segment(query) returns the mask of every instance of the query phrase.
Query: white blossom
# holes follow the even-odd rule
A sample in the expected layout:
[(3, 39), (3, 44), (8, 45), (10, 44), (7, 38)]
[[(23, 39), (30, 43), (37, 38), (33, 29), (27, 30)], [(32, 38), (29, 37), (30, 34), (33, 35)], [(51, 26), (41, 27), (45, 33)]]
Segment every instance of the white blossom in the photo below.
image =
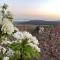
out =
[(27, 38), (28, 39), (32, 37), (32, 35), (28, 32), (24, 31), (23, 34), (24, 38)]
[(9, 60), (9, 57), (3, 57), (3, 60)]
[(10, 21), (7, 21), (3, 22), (3, 24), (1, 30), (2, 31), (4, 32), (2, 33), (12, 34), (14, 31), (14, 26)]
[(9, 48), (6, 54), (7, 56), (11, 56), (15, 53), (14, 52), (13, 50)]
[(37, 50), (39, 52), (40, 52), (40, 48), (36, 45), (32, 43), (27, 44), (29, 45), (33, 48)]
[(0, 53), (2, 50), (3, 54), (6, 52), (6, 48), (5, 48), (1, 46), (0, 47)]
[(0, 43), (2, 44), (12, 44), (12, 42), (7, 40), (5, 40)]
[(33, 36), (30, 38), (33, 43), (38, 45), (39, 43), (36, 37)]
[(9, 39), (5, 36), (1, 36), (2, 42), (3, 40), (7, 40)]
[(13, 34), (13, 36), (14, 38), (19, 39), (23, 39), (24, 37), (22, 33), (23, 32), (19, 32), (19, 31)]
[(3, 54), (6, 52), (6, 48), (3, 48)]
[(41, 52), (39, 47), (36, 45), (34, 46), (37, 51), (40, 52)]
[[(30, 46), (38, 52), (40, 52), (40, 48), (38, 46), (39, 43), (36, 37), (35, 36), (31, 36), (33, 35), (26, 31), (23, 32), (19, 31), (20, 30), (15, 27), (14, 26), (11, 21), (10, 21), (6, 19), (2, 22), (2, 26), (1, 30), (3, 34), (6, 33), (9, 35), (7, 36), (3, 35), (2, 37), (1, 35), (1, 43), (0, 44), (3, 45), (1, 46), (0, 47), (0, 53), (2, 50), (3, 54), (7, 55), (4, 57), (3, 56), (3, 60), (9, 60), (10, 55), (11, 56), (14, 55), (15, 52), (13, 52), (15, 51), (10, 48), (8, 47), (10, 46), (5, 47), (7, 46), (3, 47), (2, 46), (5, 45), (17, 43), (20, 43), (24, 41), (25, 39), (27, 43), (26, 44)], [(13, 39), (14, 40), (10, 40), (8, 36), (12, 37)], [(8, 55), (9, 57), (7, 57)], [(42, 29), (43, 29), (43, 28), (42, 27)], [(8, 48), (8, 49), (7, 50), (7, 48)]]
[(35, 44), (39, 44), (39, 43), (36, 37), (32, 36), (29, 32), (23, 32), (24, 39), (27, 38), (28, 40), (28, 42), (33, 42)]

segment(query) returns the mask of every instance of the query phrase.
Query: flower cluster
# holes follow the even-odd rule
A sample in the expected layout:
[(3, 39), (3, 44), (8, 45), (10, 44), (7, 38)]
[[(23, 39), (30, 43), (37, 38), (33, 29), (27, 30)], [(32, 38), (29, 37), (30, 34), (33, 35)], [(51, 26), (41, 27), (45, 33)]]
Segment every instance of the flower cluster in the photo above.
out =
[[(0, 34), (0, 60), (13, 60), (13, 59), (16, 58), (16, 60), (20, 59), (21, 60), (21, 59), (24, 60), (24, 59), (30, 59), (31, 57), (35, 57), (35, 55), (37, 56), (40, 51), (40, 48), (38, 47), (39, 43), (37, 39), (35, 36), (32, 36), (30, 33), (25, 31), (24, 32), (19, 31), (12, 23), (12, 22), (6, 19), (2, 21), (1, 27), (0, 27), (0, 32), (2, 33)], [(34, 55), (33, 53), (35, 53)], [(34, 52), (32, 53), (32, 52)], [(14, 56), (12, 57), (12, 56)], [(26, 55), (26, 56), (25, 56)], [(22, 57), (21, 57), (22, 56)], [(13, 57), (14, 57), (14, 58)]]
[(18, 32), (14, 33), (13, 37), (17, 39), (18, 40), (16, 41), (21, 43), (23, 39), (24, 41), (26, 39), (28, 43), (26, 44), (29, 45), (35, 49), (39, 52), (40, 52), (40, 48), (38, 47), (39, 43), (36, 37), (31, 35), (29, 32), (23, 31), (25, 32)]
[[(0, 35), (2, 36), (0, 37), (0, 55), (2, 56), (0, 57), (1, 60), (10, 60), (10, 59), (13, 60), (14, 58), (13, 57), (16, 57), (16, 60), (21, 59), (24, 60), (24, 59), (27, 59), (27, 58), (30, 59), (32, 56), (35, 57), (35, 55), (34, 56), (32, 52), (34, 52), (36, 54), (40, 52), (40, 48), (38, 47), (39, 43), (36, 37), (31, 35), (30, 33), (25, 31), (24, 32), (19, 31), (16, 27), (14, 27), (14, 25), (12, 24), (12, 22), (6, 19), (2, 22), (0, 30), (1, 29), (1, 34)], [(16, 55), (20, 56), (20, 57), (16, 57)], [(27, 51), (24, 53), (24, 51)], [(26, 56), (23, 56), (25, 54)], [(29, 49), (31, 49), (29, 50)], [(32, 50), (30, 51), (30, 50)], [(31, 55), (29, 56), (29, 55)], [(12, 56), (14, 56), (12, 57)], [(23, 51), (22, 50), (23, 50)], [(27, 53), (26, 52), (27, 52)], [(22, 56), (22, 57), (21, 56)], [(23, 57), (23, 58), (22, 58)]]
[(10, 22), (12, 21), (4, 20), (2, 24), (1, 32), (2, 31), (4, 32), (2, 33), (12, 34), (14, 31), (14, 27), (12, 23)]

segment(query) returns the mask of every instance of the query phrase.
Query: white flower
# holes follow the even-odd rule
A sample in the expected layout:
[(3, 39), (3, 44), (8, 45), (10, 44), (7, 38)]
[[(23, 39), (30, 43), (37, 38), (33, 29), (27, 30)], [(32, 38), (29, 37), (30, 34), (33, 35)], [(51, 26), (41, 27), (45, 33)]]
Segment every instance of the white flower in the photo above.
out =
[(24, 37), (21, 31), (20, 33), (19, 31), (15, 33), (14, 33), (13, 37), (17, 39), (23, 39)]
[(6, 48), (5, 48), (1, 46), (0, 47), (0, 53), (2, 50), (3, 54), (6, 52)]
[(5, 23), (4, 21), (1, 29), (2, 32), (3, 30), (3, 33), (12, 34), (14, 32), (14, 28), (13, 24), (9, 21), (5, 21)]
[(7, 40), (5, 40), (0, 43), (2, 44), (12, 44), (12, 42)]
[(9, 57), (3, 57), (3, 60), (9, 60)]
[(32, 35), (28, 32), (24, 31), (23, 34), (24, 38), (27, 38), (28, 39), (32, 37)]
[(9, 48), (6, 54), (7, 56), (11, 56), (15, 53), (14, 52), (13, 50)]
[(12, 41), (12, 43), (21, 43), (23, 41), (21, 40), (14, 40), (16, 41)]
[(39, 43), (36, 37), (32, 36), (29, 32), (23, 32), (24, 39), (27, 38), (28, 40), (28, 42), (33, 42), (35, 44), (39, 44)]
[(6, 52), (6, 48), (3, 48), (3, 54)]
[(27, 44), (29, 45), (33, 48), (37, 50), (39, 52), (40, 52), (40, 48), (36, 45), (32, 43)]
[(36, 45), (34, 46), (37, 51), (40, 52), (41, 52), (40, 48)]
[(39, 43), (36, 37), (32, 36), (31, 39), (31, 41), (35, 44), (39, 44)]
[(14, 39), (15, 38), (21, 41), (21, 40), (26, 39), (28, 39), (28, 43), (32, 42), (33, 43), (37, 45), (39, 44), (39, 43), (36, 37), (32, 36), (29, 32), (23, 31), (25, 32), (19, 32), (19, 31), (13, 34)]
[(1, 36), (1, 39), (3, 40), (7, 40), (9, 39), (5, 36)]

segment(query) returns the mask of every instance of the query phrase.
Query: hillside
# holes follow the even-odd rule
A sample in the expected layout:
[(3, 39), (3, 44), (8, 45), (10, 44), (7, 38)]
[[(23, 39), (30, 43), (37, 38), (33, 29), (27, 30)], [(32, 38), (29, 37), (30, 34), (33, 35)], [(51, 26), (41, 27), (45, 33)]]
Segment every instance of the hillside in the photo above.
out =
[(25, 24), (36, 25), (53, 25), (60, 24), (60, 21), (50, 21), (38, 20), (30, 20), (32, 21), (27, 21), (21, 22), (17, 21), (12, 23), (19, 25), (20, 24)]

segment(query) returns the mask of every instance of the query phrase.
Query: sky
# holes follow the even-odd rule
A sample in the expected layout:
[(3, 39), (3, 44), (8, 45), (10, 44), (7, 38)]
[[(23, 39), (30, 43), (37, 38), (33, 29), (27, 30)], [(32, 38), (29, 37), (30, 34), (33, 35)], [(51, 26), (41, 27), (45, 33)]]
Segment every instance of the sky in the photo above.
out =
[(24, 19), (26, 20), (29, 19), (35, 20), (33, 19), (42, 20), (49, 20), (47, 21), (52, 20), (60, 20), (60, 0), (0, 0), (0, 6), (4, 4), (5, 3), (9, 6), (8, 9), (9, 10), (11, 11), (14, 17), (14, 19), (20, 19), (18, 20)]

